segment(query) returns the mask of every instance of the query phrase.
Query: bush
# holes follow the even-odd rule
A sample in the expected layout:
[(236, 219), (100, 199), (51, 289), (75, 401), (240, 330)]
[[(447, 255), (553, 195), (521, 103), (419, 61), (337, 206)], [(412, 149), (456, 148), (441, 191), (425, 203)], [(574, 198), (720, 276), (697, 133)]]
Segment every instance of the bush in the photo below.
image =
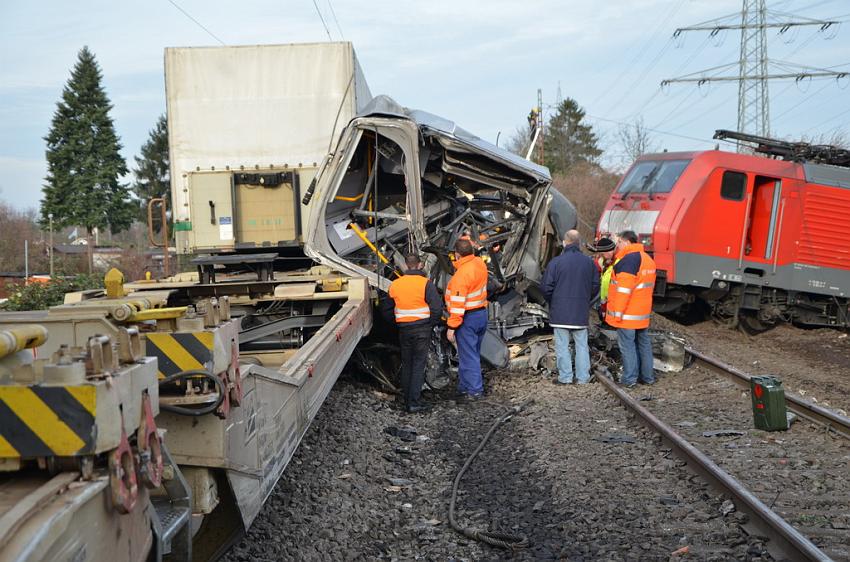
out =
[(7, 289), (10, 297), (4, 306), (4, 310), (13, 311), (41, 310), (64, 303), (64, 294), (70, 292), (101, 288), (103, 287), (102, 277), (90, 275), (77, 275), (72, 277), (61, 278), (55, 277), (45, 283), (39, 282), (32, 282), (27, 285), (9, 285)]
[(584, 240), (593, 240), (595, 236), (595, 230), (606, 204), (620, 177), (597, 166), (588, 164), (581, 164), (571, 167), (566, 173), (554, 175), (553, 186), (566, 196), (576, 207), (579, 217), (579, 223), (578, 228)]

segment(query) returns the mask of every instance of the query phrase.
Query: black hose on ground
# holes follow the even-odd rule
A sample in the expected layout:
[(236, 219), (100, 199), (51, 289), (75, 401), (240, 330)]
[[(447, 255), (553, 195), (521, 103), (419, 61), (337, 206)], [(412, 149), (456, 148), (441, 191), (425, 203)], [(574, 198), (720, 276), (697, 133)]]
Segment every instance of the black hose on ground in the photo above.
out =
[(213, 381), (218, 391), (218, 396), (215, 402), (207, 406), (200, 408), (190, 408), (160, 403), (160, 410), (186, 416), (198, 417), (215, 412), (222, 403), (224, 399), (226, 391), (220, 378), (203, 369), (194, 369), (179, 372), (164, 378), (159, 381), (159, 385), (161, 386), (188, 378), (207, 378)]
[(532, 401), (530, 400), (513, 407), (506, 413), (498, 417), (473, 453), (468, 458), (454, 479), (449, 510), (449, 523), (454, 530), (467, 537), (496, 547), (515, 550), (528, 547), (530, 543), (529, 539), (523, 535), (494, 531), (479, 530), (459, 525), (455, 518), (455, 509), (459, 484), (463, 476), (474, 460), (484, 448), (491, 437), (499, 427), (527, 406)]

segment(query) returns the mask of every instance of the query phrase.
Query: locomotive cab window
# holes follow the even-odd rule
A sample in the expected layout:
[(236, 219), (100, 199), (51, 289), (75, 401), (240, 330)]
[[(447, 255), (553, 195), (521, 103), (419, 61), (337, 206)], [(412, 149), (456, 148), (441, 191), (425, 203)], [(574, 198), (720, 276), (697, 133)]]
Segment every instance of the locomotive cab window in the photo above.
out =
[(625, 196), (634, 193), (646, 193), (650, 194), (661, 193), (670, 193), (680, 176), (688, 165), (691, 160), (644, 160), (634, 164), (621, 183), (616, 192)]
[(739, 201), (743, 200), (746, 192), (747, 177), (745, 173), (730, 171), (725, 171), (723, 174), (720, 193), (722, 198), (730, 200)]

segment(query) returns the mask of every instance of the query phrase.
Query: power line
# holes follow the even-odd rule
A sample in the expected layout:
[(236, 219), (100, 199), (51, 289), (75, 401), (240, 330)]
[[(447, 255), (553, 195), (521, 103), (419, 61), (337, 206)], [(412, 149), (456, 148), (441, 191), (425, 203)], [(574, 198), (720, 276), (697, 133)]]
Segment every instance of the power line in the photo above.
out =
[[(712, 145), (716, 144), (716, 141), (673, 133), (668, 131), (647, 127), (645, 130), (668, 136), (676, 137), (694, 141)], [(623, 121), (586, 114), (585, 115), (590, 118), (601, 121), (622, 125), (629, 126), (629, 123)]]
[[(706, 110), (697, 112), (696, 116), (689, 119), (672, 128), (671, 131), (676, 131), (712, 113), (722, 107), (730, 104), (737, 96), (736, 92), (732, 97), (728, 97), (719, 103)], [(781, 98), (781, 97), (785, 92), (795, 85), (795, 82), (791, 82), (776, 95)]]
[(829, 123), (846, 114), (850, 113), (850, 109), (843, 111), (824, 121), (806, 129), (802, 131), (805, 133), (820, 128), (820, 127)]
[(334, 10), (331, 0), (327, 0), (328, 5), (329, 7), (337, 29), (341, 38), (344, 40), (344, 35)]
[(202, 29), (219, 43), (223, 46), (226, 46), (225, 42), (223, 41), (181, 7), (173, 0), (169, 0), (167, 1), (176, 8), (188, 18)]
[[(778, 119), (789, 113), (801, 105), (807, 102), (812, 98), (819, 94), (824, 90), (832, 84), (827, 81), (822, 87), (815, 92), (805, 97), (799, 102), (793, 105), (784, 111), (779, 114), (774, 116), (774, 119)], [(791, 83), (792, 86), (794, 83)]]
[[(674, 36), (687, 31), (709, 31), (711, 37), (725, 30), (741, 30), (741, 45), (738, 63), (719, 66), (684, 76), (663, 81), (661, 85), (689, 82), (700, 85), (716, 81), (734, 81), (738, 83), (738, 132), (753, 133), (763, 136), (769, 136), (770, 125), (768, 87), (768, 80), (793, 78), (798, 81), (807, 78), (847, 76), (846, 74), (825, 69), (819, 69), (768, 59), (766, 28), (778, 28), (780, 36), (791, 29), (807, 26), (817, 26), (820, 33), (840, 23), (836, 18), (829, 20), (814, 19), (776, 11), (768, 12), (765, 0), (743, 0), (742, 12), (707, 21), (696, 25), (677, 29)], [(705, 76), (709, 71), (732, 70), (736, 65), (738, 71), (734, 74)], [(793, 50), (792, 55), (811, 41), (811, 37)], [(769, 65), (780, 68), (781, 72), (771, 74)]]
[(640, 84), (653, 69), (661, 59), (666, 52), (673, 43), (673, 39), (671, 37), (666, 44), (662, 48), (657, 55), (653, 58), (645, 69), (632, 84), (631, 86), (625, 89), (623, 94), (611, 108), (612, 109), (618, 107), (627, 98), (632, 95), (632, 93), (639, 83)]
[[(608, 89), (605, 90), (597, 101), (598, 103), (607, 96), (609, 92), (613, 91), (615, 88), (633, 66), (645, 53), (657, 36), (667, 23), (683, 5), (685, 0), (675, 0), (677, 5), (667, 16), (664, 20), (660, 22), (650, 37), (638, 51), (626, 67), (617, 77)], [(661, 50), (666, 50), (668, 43)]]
[(328, 37), (329, 41), (333, 41), (327, 25), (321, 12), (316, 1), (317, 0), (312, 0), (314, 6)]
[(684, 105), (697, 90), (698, 89), (692, 89), (668, 114), (658, 122), (656, 126), (664, 124), (668, 119), (678, 112), (682, 105)]
[(704, 111), (700, 111), (696, 116), (678, 125), (672, 129), (674, 131), (679, 130), (688, 125), (712, 113), (718, 109), (724, 106), (728, 105), (737, 98), (737, 92), (730, 98), (726, 98), (720, 103)]

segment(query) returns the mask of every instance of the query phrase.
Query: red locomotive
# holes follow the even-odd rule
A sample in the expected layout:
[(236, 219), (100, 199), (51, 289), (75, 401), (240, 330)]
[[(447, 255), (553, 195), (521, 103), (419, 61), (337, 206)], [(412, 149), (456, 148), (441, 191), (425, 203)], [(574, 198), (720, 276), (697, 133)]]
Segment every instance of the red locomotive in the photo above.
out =
[(732, 139), (751, 144), (755, 154), (736, 154), (717, 150), (644, 155), (631, 166), (609, 199), (598, 226), (598, 233), (614, 233), (626, 229), (635, 230), (657, 263), (658, 273), (654, 299), (654, 310), (666, 314), (681, 314), (708, 308), (714, 315), (751, 332), (760, 332), (783, 320), (811, 326), (850, 327), (850, 151), (834, 147), (787, 142), (720, 130), (714, 138)]

